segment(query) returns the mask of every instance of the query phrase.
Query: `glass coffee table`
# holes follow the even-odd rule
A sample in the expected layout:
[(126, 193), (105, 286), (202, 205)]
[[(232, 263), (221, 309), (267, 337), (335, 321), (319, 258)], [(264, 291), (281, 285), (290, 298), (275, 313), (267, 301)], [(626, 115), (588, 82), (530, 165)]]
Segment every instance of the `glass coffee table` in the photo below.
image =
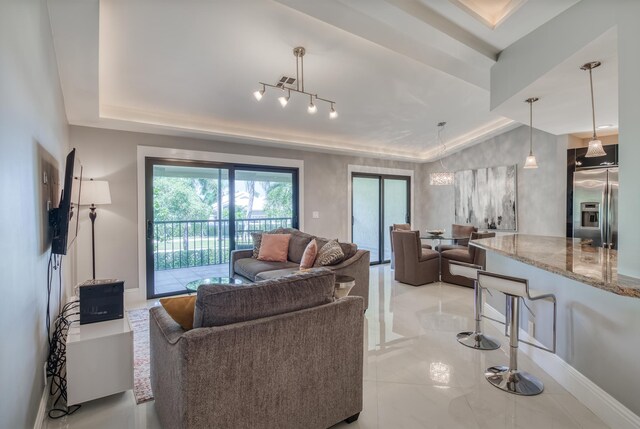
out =
[(198, 288), (202, 285), (218, 284), (231, 285), (241, 285), (245, 283), (241, 280), (236, 278), (224, 277), (210, 277), (192, 281), (186, 284), (185, 288), (191, 292), (196, 292)]

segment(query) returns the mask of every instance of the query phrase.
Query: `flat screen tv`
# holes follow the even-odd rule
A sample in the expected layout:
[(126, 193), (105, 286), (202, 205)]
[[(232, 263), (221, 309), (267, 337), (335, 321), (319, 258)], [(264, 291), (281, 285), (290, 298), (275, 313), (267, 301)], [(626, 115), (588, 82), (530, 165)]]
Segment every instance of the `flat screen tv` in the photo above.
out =
[(50, 210), (49, 215), (49, 222), (52, 229), (52, 254), (66, 255), (67, 251), (76, 238), (78, 231), (78, 216), (82, 177), (82, 167), (79, 161), (76, 157), (76, 150), (73, 148), (67, 156), (65, 165), (64, 182), (58, 207)]

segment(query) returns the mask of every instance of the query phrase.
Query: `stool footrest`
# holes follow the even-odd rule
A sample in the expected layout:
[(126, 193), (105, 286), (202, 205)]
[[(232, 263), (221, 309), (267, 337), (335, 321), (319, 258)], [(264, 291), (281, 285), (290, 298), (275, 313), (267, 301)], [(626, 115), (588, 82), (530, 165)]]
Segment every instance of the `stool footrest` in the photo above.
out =
[(485, 377), (494, 386), (504, 391), (518, 395), (529, 396), (537, 395), (543, 392), (544, 386), (542, 382), (532, 375), (526, 372), (512, 369), (505, 366), (494, 366), (489, 368), (485, 372)]
[(500, 348), (500, 342), (496, 339), (490, 336), (488, 336), (480, 332), (462, 332), (457, 335), (457, 339), (459, 343), (468, 347), (479, 350), (494, 350)]

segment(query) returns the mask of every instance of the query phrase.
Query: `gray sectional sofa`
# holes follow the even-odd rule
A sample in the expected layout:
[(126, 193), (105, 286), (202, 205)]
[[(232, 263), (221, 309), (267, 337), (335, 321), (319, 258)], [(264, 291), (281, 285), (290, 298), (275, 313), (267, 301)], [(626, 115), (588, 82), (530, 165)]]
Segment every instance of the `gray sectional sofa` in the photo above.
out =
[[(292, 228), (278, 228), (268, 233), (292, 234), (289, 244), (288, 257), (288, 262), (272, 262), (262, 261), (252, 258), (253, 249), (231, 251), (229, 272), (232, 277), (239, 278), (247, 282), (252, 282), (286, 276), (298, 271), (302, 256), (307, 245), (313, 238), (317, 239), (319, 249), (330, 240), (311, 235)], [(343, 260), (335, 265), (324, 267), (331, 270), (337, 275), (345, 275), (353, 277), (356, 283), (349, 295), (358, 296), (364, 297), (365, 311), (368, 307), (369, 279), (369, 264), (370, 260), (369, 251), (358, 249), (356, 244), (350, 243), (339, 243), (345, 255)]]
[(276, 279), (260, 281), (246, 286), (202, 285), (197, 292), (193, 329), (186, 331), (170, 317), (162, 306), (150, 308), (150, 377), (157, 413), (163, 427), (168, 429), (231, 428), (270, 429), (324, 429), (343, 421), (350, 423), (356, 420), (362, 408), (364, 319), (362, 298), (350, 296), (337, 300), (333, 299), (335, 274), (326, 268)]

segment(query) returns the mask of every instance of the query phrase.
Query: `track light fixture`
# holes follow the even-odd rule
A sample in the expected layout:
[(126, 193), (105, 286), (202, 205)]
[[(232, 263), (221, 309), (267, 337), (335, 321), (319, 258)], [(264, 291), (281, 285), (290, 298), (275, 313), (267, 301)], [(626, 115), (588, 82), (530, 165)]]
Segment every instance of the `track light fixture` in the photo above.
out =
[(256, 100), (260, 101), (265, 93), (266, 87), (276, 88), (283, 91), (287, 89), (287, 96), (281, 95), (278, 100), (283, 108), (288, 104), (292, 91), (298, 93), (310, 96), (310, 102), (307, 109), (309, 114), (315, 114), (318, 110), (317, 106), (315, 101), (319, 100), (330, 104), (329, 118), (334, 119), (338, 117), (338, 113), (335, 108), (335, 101), (322, 98), (317, 95), (304, 90), (304, 73), (303, 58), (306, 52), (304, 47), (297, 47), (293, 49), (293, 53), (296, 58), (296, 78), (284, 76), (274, 85), (267, 83), (259, 82), (263, 89), (254, 92), (253, 94)]

